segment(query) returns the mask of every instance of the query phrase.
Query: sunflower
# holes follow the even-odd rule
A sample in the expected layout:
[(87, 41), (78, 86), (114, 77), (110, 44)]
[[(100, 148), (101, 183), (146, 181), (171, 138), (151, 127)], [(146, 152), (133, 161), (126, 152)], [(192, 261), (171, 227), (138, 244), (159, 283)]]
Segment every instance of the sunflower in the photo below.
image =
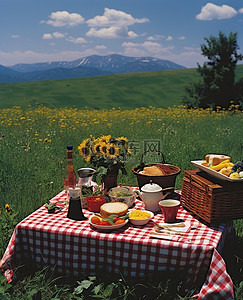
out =
[(102, 142), (110, 143), (109, 142), (111, 138), (111, 135), (105, 135), (107, 136), (103, 135), (98, 139)]
[(119, 154), (119, 147), (114, 144), (111, 144), (107, 145), (107, 156), (110, 158), (116, 158)]
[(131, 150), (129, 148), (128, 144), (128, 140), (127, 138), (122, 136), (123, 137), (120, 137), (116, 138), (116, 141), (120, 142), (123, 146), (124, 144), (124, 148), (125, 148), (127, 153), (130, 155), (131, 155)]
[(106, 156), (107, 154), (107, 147), (108, 147), (107, 143), (103, 142), (100, 142), (100, 149), (99, 147), (101, 154), (102, 155)]
[(119, 141), (124, 144), (128, 144), (128, 139), (127, 138), (122, 136), (122, 137), (115, 138), (117, 139), (115, 140)]
[(87, 139), (83, 141), (78, 147), (79, 152), (82, 157), (88, 162), (90, 161), (91, 157), (91, 152), (89, 147), (90, 139)]
[(92, 145), (92, 151), (94, 155), (98, 156), (102, 155), (101, 148), (101, 147), (103, 143), (104, 142), (101, 142), (98, 138), (97, 141), (96, 139)]

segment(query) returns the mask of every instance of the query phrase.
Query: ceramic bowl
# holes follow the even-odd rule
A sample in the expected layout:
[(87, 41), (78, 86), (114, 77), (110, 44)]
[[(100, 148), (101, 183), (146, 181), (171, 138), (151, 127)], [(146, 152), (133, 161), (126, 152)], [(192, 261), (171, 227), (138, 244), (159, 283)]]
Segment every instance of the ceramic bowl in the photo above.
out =
[(136, 197), (136, 193), (132, 190), (127, 187), (114, 187), (108, 191), (108, 194), (111, 202), (122, 202), (127, 204), (129, 206), (127, 207), (132, 207), (135, 201)]
[[(144, 225), (148, 223), (154, 216), (154, 213), (150, 211), (146, 210), (142, 210), (142, 211), (147, 212), (150, 214), (150, 217), (143, 219), (133, 219), (129, 217), (130, 222), (134, 225)], [(130, 212), (133, 210), (128, 211)]]

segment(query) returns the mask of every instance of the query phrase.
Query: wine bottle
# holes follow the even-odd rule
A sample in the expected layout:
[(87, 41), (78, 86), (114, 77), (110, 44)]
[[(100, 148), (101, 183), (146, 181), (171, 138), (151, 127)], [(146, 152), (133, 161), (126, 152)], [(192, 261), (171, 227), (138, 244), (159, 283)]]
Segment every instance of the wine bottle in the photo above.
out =
[(64, 180), (64, 188), (67, 192), (69, 188), (75, 188), (76, 184), (76, 177), (73, 166), (73, 146), (71, 145), (67, 145), (67, 163), (65, 175)]

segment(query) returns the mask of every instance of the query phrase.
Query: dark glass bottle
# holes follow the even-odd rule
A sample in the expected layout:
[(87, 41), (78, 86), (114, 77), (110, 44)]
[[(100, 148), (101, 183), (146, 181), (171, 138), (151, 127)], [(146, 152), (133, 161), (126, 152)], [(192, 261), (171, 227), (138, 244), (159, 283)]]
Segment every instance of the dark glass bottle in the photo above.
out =
[(69, 198), (70, 196), (68, 212), (67, 217), (70, 219), (79, 221), (86, 220), (87, 220), (87, 217), (84, 216), (82, 209), (80, 195), (81, 195), (81, 191), (80, 187), (76, 187), (74, 188), (70, 188), (69, 191)]
[(76, 178), (76, 177), (73, 166), (73, 147), (72, 145), (68, 145), (67, 148), (67, 163), (65, 175), (64, 180), (64, 188), (67, 192), (70, 187), (72, 188), (75, 188), (77, 179)]

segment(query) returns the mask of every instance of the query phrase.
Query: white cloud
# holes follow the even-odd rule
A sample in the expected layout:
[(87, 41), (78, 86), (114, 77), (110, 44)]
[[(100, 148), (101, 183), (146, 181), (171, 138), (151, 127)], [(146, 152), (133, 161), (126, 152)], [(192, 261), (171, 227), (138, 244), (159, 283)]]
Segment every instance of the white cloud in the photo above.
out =
[(124, 37), (122, 38), (128, 37), (132, 37), (132, 38), (137, 36), (137, 34), (132, 31), (128, 31), (128, 28), (125, 26), (115, 27), (117, 26), (110, 26), (112, 27), (96, 29), (97, 28), (90, 28), (90, 29), (86, 34), (87, 36), (92, 37), (105, 38), (109, 39), (114, 38), (119, 38)]
[(21, 36), (14, 34), (10, 36), (13, 38), (19, 38)]
[(237, 12), (233, 7), (226, 5), (218, 6), (212, 3), (207, 3), (206, 5), (202, 7), (200, 14), (199, 13), (196, 17), (196, 19), (201, 20), (205, 20), (207, 21), (215, 19), (226, 19), (234, 17), (237, 13)]
[(147, 40), (152, 41), (156, 41), (161, 39), (165, 37), (166, 36), (160, 35), (155, 35), (147, 37)]
[(238, 10), (239, 13), (243, 13), (243, 8), (242, 8)]
[(150, 21), (146, 18), (140, 18), (142, 19), (135, 18), (131, 15), (121, 11), (113, 9), (105, 8), (102, 16), (98, 15), (93, 18), (86, 21), (86, 22), (91, 29), (85, 34), (90, 37), (107, 38), (109, 39), (114, 38), (134, 38), (138, 36), (135, 32), (128, 29), (128, 27), (137, 23), (144, 23)]
[(42, 39), (49, 39), (58, 38), (56, 39), (64, 38), (65, 36), (65, 34), (59, 32), (55, 32), (53, 33), (47, 33), (43, 34)]
[(180, 40), (185, 40), (187, 38), (185, 36), (181, 36), (177, 38)]
[(123, 47), (128, 48), (134, 48), (138, 49), (141, 48), (145, 50), (150, 53), (154, 54), (158, 54), (163, 52), (167, 52), (174, 49), (174, 47), (173, 46), (169, 47), (164, 47), (159, 43), (151, 41), (146, 41), (142, 43), (124, 42), (122, 45)]
[(173, 39), (173, 37), (172, 36), (169, 36), (165, 39), (168, 41), (174, 40)]
[(53, 37), (58, 38), (56, 39), (63, 38), (65, 37), (65, 34), (58, 32), (54, 32), (53, 35)]
[(53, 39), (53, 38), (52, 34), (48, 33), (44, 33), (46, 34), (43, 34), (42, 39), (46, 40), (47, 39)]
[(69, 36), (66, 40), (75, 44), (83, 44), (88, 42), (83, 38), (81, 37), (75, 38), (71, 36)]
[(135, 18), (131, 15), (124, 12), (113, 9), (106, 8), (104, 9), (104, 13), (102, 16), (98, 15), (93, 18), (86, 21), (87, 24), (91, 27), (102, 27), (123, 26), (127, 26), (132, 25), (138, 23), (143, 23), (148, 22), (150, 21), (146, 18), (142, 18), (142, 19)]
[(84, 23), (84, 19), (80, 14), (74, 13), (70, 13), (66, 11), (57, 11), (51, 13), (50, 18), (48, 21), (41, 21), (41, 23), (46, 23), (52, 26), (57, 27), (65, 27), (63, 26), (71, 27)]
[(22, 51), (4, 52), (0, 52), (1, 63), (0, 64), (7, 66), (11, 66), (18, 63), (29, 63), (59, 61), (71, 61), (83, 57), (96, 54), (99, 54), (98, 50), (91, 49), (87, 49), (83, 51), (65, 51), (49, 53), (40, 52), (36, 52), (29, 50), (21, 52)]
[(121, 55), (130, 56), (140, 57), (147, 56), (147, 52), (145, 50), (136, 48), (137, 47), (126, 47), (124, 50), (124, 52), (120, 53)]
[(96, 44), (95, 49), (100, 50), (104, 50), (108, 48), (104, 45), (97, 45)]

